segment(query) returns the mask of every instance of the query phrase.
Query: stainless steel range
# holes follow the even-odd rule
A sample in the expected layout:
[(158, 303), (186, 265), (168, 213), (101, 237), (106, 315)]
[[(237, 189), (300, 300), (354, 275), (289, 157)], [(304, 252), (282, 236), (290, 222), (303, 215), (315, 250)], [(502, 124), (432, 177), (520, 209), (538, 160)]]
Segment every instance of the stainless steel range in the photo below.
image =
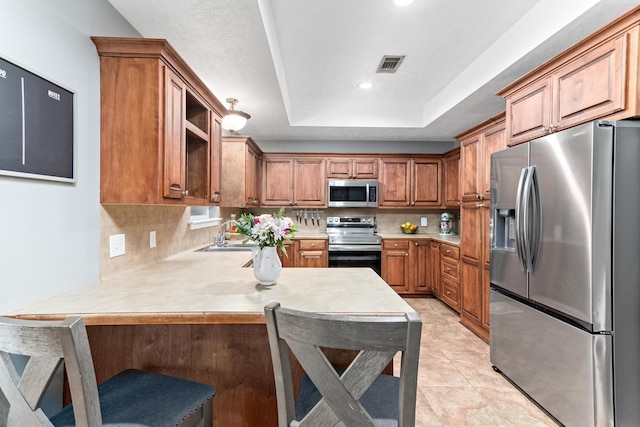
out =
[(329, 267), (368, 267), (373, 269), (377, 274), (381, 276), (381, 238), (376, 233), (376, 224), (375, 217), (327, 217), (327, 232), (329, 239), (328, 253)]

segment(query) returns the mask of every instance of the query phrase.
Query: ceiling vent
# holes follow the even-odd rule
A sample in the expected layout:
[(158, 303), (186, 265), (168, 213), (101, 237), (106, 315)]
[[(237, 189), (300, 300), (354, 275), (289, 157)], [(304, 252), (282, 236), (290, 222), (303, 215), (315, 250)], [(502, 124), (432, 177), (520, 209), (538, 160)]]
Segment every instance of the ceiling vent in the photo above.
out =
[(375, 73), (395, 73), (405, 57), (405, 55), (384, 55)]

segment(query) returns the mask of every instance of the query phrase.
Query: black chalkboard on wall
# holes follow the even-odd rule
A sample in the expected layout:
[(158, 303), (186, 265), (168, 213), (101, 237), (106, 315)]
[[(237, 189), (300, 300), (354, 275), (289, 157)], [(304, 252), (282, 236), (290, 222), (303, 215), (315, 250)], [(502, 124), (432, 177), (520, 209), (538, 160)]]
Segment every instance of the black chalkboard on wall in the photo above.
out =
[(70, 182), (76, 182), (75, 169), (74, 93), (0, 57), (0, 174), (22, 177)]

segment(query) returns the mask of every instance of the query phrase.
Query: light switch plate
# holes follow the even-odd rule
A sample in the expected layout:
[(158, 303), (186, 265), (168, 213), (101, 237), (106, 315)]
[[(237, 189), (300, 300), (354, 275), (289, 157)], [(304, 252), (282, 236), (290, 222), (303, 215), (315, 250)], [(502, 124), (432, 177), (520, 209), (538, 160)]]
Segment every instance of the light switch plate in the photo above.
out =
[(150, 248), (155, 248), (156, 246), (156, 231), (150, 231), (150, 238), (149, 240)]
[(120, 256), (125, 254), (125, 234), (119, 234), (115, 235), (109, 235), (110, 251), (110, 258)]
[(421, 225), (422, 227), (426, 227), (427, 225), (427, 217), (421, 217)]

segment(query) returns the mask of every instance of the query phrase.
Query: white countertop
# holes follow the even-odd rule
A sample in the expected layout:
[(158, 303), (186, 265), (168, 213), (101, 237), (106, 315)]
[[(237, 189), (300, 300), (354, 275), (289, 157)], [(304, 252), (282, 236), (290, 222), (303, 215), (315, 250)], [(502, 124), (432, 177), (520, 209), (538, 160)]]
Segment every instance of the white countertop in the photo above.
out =
[(441, 235), (437, 233), (424, 233), (406, 234), (401, 232), (397, 233), (391, 233), (379, 232), (378, 235), (385, 239), (432, 239), (437, 241), (451, 244), (455, 245), (459, 245), (460, 241), (460, 236), (456, 234), (454, 235)]
[(413, 311), (378, 275), (368, 268), (284, 268), (277, 284), (270, 287), (258, 285), (251, 268), (242, 268), (250, 258), (250, 252), (239, 251), (219, 252), (199, 252), (189, 251), (120, 275), (105, 281), (47, 299), (7, 314), (27, 318), (59, 318), (70, 315), (83, 315), (87, 324), (189, 323), (264, 323), (263, 308), (269, 301), (278, 301), (284, 306), (301, 310), (331, 313), (379, 314), (395, 314)]

